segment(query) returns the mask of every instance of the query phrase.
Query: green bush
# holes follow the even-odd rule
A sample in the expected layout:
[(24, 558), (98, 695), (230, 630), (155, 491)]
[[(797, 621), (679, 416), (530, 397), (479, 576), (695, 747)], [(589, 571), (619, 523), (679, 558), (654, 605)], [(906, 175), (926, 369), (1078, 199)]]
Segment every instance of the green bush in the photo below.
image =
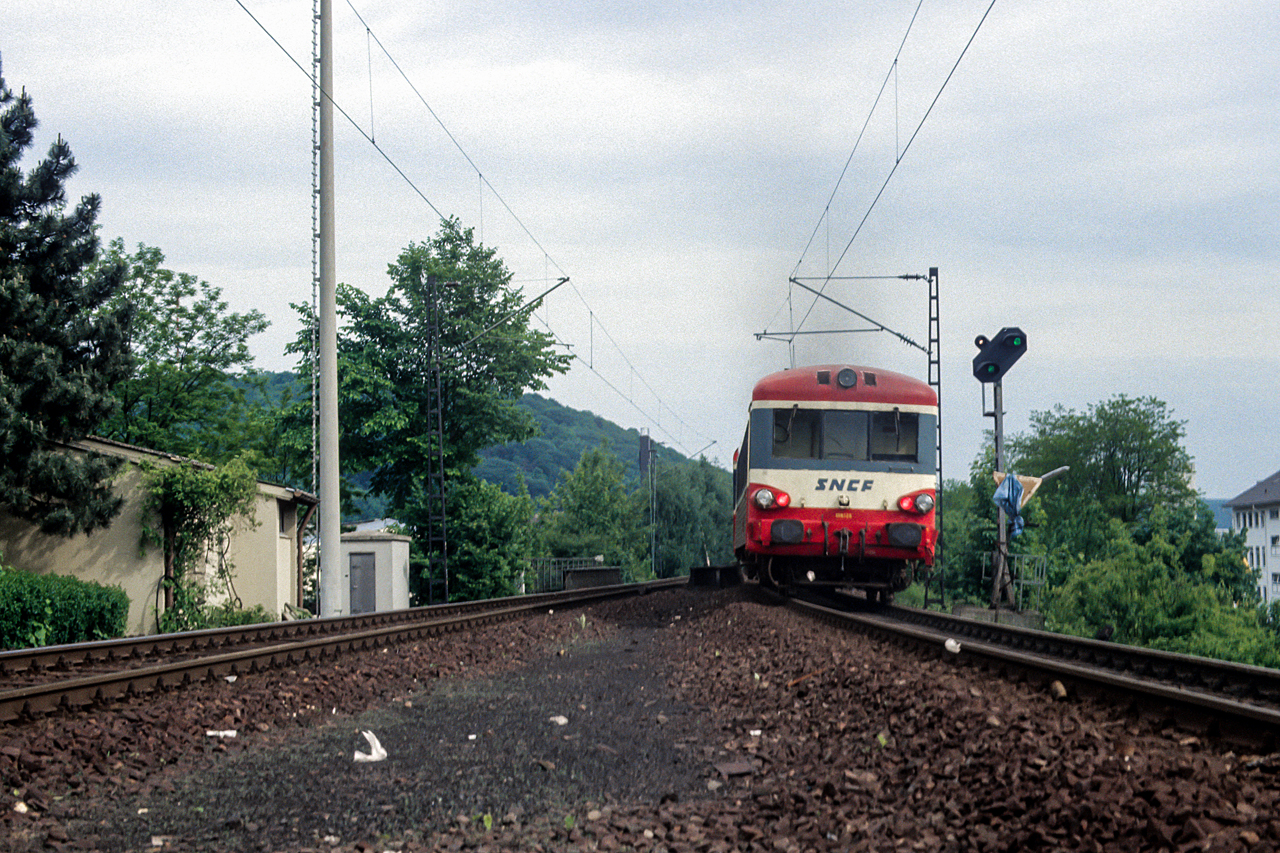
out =
[(266, 623), (276, 621), (278, 617), (267, 611), (263, 605), (259, 604), (249, 608), (236, 607), (233, 603), (228, 602), (223, 604), (207, 608), (208, 627), (215, 628), (230, 627), (253, 624)]
[(1217, 555), (1200, 555), (1201, 572), (1188, 572), (1179, 546), (1160, 515), (1152, 513), (1156, 523), (1151, 537), (1142, 543), (1135, 540), (1120, 521), (1113, 520), (1105, 551), (1096, 559), (1074, 568), (1064, 583), (1050, 590), (1045, 605), (1046, 624), (1050, 630), (1092, 638), (1105, 625), (1114, 642), (1274, 668), (1280, 666), (1280, 641), (1254, 600), (1233, 598), (1241, 584), (1235, 578), (1219, 570)]
[(124, 634), (129, 608), (129, 599), (122, 589), (55, 575), (40, 575), (0, 568), (0, 648), (29, 648), (119, 637)]

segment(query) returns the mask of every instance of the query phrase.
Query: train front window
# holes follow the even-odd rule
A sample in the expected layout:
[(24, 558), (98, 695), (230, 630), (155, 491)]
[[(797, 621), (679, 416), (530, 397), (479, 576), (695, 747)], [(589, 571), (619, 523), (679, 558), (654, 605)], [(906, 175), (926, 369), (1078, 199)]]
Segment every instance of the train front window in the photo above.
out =
[(820, 425), (820, 412), (813, 410), (806, 410), (795, 406), (788, 409), (774, 409), (773, 442), (773, 457), (778, 458), (818, 458), (821, 432)]
[(871, 413), (870, 459), (874, 461), (900, 461), (915, 462), (918, 458), (919, 415), (912, 413), (903, 413), (895, 409), (891, 411), (879, 411)]
[(919, 462), (919, 447), (920, 415), (913, 413), (905, 413), (898, 410), (878, 411), (835, 409), (813, 410), (795, 407), (772, 409), (772, 457), (776, 459), (817, 459), (862, 462)]
[(824, 412), (823, 425), (822, 458), (864, 461), (868, 459), (868, 413), (864, 411), (829, 410)]

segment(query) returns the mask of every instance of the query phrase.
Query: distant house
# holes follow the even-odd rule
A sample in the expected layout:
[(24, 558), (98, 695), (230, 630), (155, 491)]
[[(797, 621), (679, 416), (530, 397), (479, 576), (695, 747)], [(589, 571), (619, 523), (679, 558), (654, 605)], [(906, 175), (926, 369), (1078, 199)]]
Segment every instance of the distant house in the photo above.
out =
[[(108, 528), (68, 538), (43, 534), (35, 524), (0, 512), (0, 552), (8, 566), (35, 573), (64, 575), (123, 588), (131, 601), (126, 632), (135, 636), (157, 632), (157, 611), (163, 610), (164, 557), (160, 546), (142, 547), (144, 493), (140, 463), (188, 464), (190, 460), (117, 442), (91, 437), (67, 447), (68, 452), (95, 452), (127, 460), (112, 485), (116, 494), (124, 499), (123, 509)], [(246, 608), (262, 605), (268, 612), (280, 615), (287, 604), (300, 604), (299, 515), (317, 504), (316, 498), (307, 493), (259, 481), (254, 525), (236, 524), (228, 556), (234, 566), (234, 593)]]
[(1245, 556), (1250, 566), (1259, 571), (1259, 592), (1265, 604), (1280, 599), (1280, 471), (1225, 503), (1232, 511), (1232, 530), (1245, 532)]

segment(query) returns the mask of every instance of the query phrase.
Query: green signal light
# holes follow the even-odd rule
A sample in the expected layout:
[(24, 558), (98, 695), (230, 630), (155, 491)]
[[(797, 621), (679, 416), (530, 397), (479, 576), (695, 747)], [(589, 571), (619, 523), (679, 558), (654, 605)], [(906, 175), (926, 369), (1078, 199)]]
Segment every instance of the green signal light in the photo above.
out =
[(973, 360), (973, 375), (982, 383), (999, 382), (1012, 365), (1024, 355), (1027, 349), (1027, 334), (1019, 327), (1004, 327), (994, 336), (990, 338), (980, 335), (975, 338), (975, 344), (980, 350)]

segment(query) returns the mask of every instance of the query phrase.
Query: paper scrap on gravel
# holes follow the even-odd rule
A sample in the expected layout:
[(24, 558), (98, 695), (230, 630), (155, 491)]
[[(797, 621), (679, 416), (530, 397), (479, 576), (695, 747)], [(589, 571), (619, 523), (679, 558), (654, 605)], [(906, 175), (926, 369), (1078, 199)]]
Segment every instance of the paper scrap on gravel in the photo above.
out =
[(207, 730), (205, 734), (209, 737), (228, 738), (236, 738), (239, 730)]
[(388, 754), (375, 735), (370, 731), (362, 731), (361, 733), (369, 745), (370, 749), (370, 753), (364, 753), (357, 750), (354, 753), (354, 761), (359, 762), (374, 762), (381, 761), (387, 758)]
[(568, 724), (569, 720), (565, 717), (561, 715), (557, 715), (549, 718), (551, 722), (559, 726), (563, 726)]

